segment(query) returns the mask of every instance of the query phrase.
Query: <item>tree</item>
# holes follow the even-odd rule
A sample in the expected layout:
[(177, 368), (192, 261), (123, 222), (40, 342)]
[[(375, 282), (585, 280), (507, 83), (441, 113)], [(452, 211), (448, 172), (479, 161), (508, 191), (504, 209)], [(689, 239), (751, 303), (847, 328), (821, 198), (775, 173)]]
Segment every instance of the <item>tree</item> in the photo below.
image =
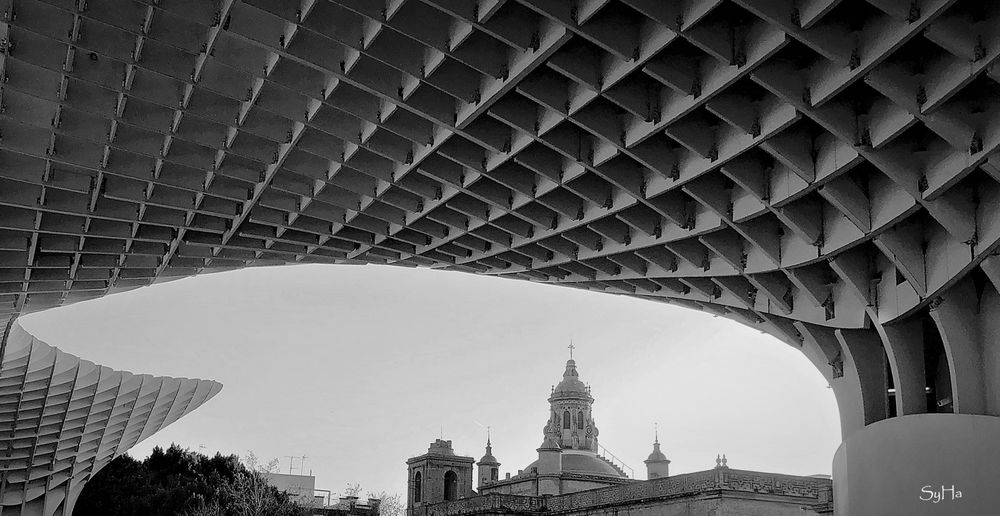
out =
[(251, 451), (245, 461), (246, 467), (237, 474), (232, 485), (233, 509), (238, 516), (275, 516), (294, 515), (302, 512), (300, 507), (289, 501), (286, 494), (277, 492), (275, 488), (267, 482), (266, 475), (277, 472), (278, 459), (274, 459), (267, 463), (262, 463)]
[(403, 516), (405, 513), (405, 507), (399, 494), (389, 494), (384, 490), (378, 493), (369, 492), (367, 496), (371, 499), (376, 499), (380, 500), (379, 507), (379, 516)]
[(344, 495), (346, 497), (359, 497), (362, 490), (361, 486), (358, 482), (354, 484), (350, 484), (345, 488)]
[(289, 500), (288, 496), (267, 484), (263, 473), (269, 468), (276, 469), (277, 460), (262, 466), (254, 454), (249, 454), (244, 465), (236, 455), (210, 457), (184, 449), (175, 444), (166, 449), (156, 447), (149, 457), (141, 462), (127, 455), (116, 458), (102, 469), (84, 488), (74, 510), (74, 516), (177, 516), (297, 516), (305, 513), (302, 508)]
[(181, 516), (226, 516), (221, 506), (216, 501), (209, 504), (203, 504), (192, 510), (186, 512)]

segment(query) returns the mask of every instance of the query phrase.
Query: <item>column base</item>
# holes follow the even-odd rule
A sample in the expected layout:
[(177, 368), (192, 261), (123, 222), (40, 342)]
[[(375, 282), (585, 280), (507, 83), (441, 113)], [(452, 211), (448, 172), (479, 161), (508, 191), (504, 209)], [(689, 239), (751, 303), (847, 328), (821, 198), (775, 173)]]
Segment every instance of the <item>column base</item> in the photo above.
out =
[(991, 416), (952, 414), (918, 414), (887, 419), (868, 426), (848, 436), (838, 449), (834, 457), (833, 468), (835, 516), (905, 515), (910, 516), (976, 516), (997, 513), (1000, 503), (1000, 418)]

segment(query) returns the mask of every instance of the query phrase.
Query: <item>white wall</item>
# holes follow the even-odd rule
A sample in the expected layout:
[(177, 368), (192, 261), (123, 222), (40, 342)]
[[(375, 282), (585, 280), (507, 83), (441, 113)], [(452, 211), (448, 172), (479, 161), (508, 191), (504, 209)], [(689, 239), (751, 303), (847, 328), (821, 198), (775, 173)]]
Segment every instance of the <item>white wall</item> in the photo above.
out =
[(281, 474), (279, 473), (265, 473), (265, 477), (269, 484), (273, 485), (280, 491), (288, 493), (292, 501), (308, 507), (314, 500), (315, 476)]

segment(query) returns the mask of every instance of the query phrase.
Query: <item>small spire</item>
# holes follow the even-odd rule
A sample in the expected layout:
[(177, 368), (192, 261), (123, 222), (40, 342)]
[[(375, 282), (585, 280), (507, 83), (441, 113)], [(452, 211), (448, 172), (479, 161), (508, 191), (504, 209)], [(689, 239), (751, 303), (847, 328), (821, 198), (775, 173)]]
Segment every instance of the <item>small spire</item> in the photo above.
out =
[(571, 336), (571, 341), (569, 346), (568, 346), (570, 358), (570, 360), (573, 360), (573, 351), (575, 348), (574, 344), (573, 343), (572, 337)]
[(659, 444), (658, 439), (658, 423), (654, 421), (654, 444)]
[(488, 465), (492, 465), (499, 466), (499, 463), (493, 455), (491, 439), (491, 427), (487, 426), (487, 442), (485, 448), (485, 452), (483, 456), (479, 462), (479, 466)]

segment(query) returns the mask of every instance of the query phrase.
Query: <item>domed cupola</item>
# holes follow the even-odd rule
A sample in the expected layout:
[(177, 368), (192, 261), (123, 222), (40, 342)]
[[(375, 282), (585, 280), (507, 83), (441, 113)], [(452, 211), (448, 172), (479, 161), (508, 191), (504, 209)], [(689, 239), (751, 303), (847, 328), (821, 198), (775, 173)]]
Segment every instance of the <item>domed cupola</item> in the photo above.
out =
[(655, 439), (653, 445), (653, 450), (644, 462), (647, 467), (647, 479), (651, 480), (657, 478), (661, 478), (669, 476), (669, 465), (671, 461), (667, 459), (660, 449), (660, 444), (658, 440), (658, 428), (655, 431)]
[(565, 399), (569, 398), (593, 401), (590, 393), (590, 389), (580, 380), (575, 361), (572, 358), (567, 361), (562, 380), (553, 388), (552, 394), (548, 400), (551, 402), (556, 399)]
[(652, 451), (647, 458), (646, 462), (662, 461), (666, 461), (667, 459), (660, 449), (660, 443), (654, 441), (654, 447)]
[(572, 356), (573, 347), (571, 343), (570, 348), (570, 358), (567, 362), (562, 380), (554, 387), (548, 400), (551, 408), (550, 418), (543, 430), (545, 436), (564, 449), (587, 450), (596, 452), (598, 448), (597, 440), (598, 430), (591, 416), (591, 409), (594, 401), (589, 388), (580, 378), (576, 363)]
[(491, 441), (488, 435), (485, 453), (481, 459), (477, 463), (479, 476), (478, 481), (478, 488), (499, 480), (499, 472), (500, 462), (493, 456)]
[(492, 449), (491, 442), (488, 440), (486, 447), (486, 451), (482, 458), (479, 461), (480, 464), (494, 464), (499, 465), (499, 463), (492, 453)]
[[(565, 494), (585, 489), (592, 489), (594, 485), (614, 485), (629, 481), (628, 476), (622, 468), (598, 453), (602, 449), (598, 443), (598, 429), (592, 417), (592, 407), (594, 400), (589, 386), (581, 380), (573, 354), (574, 345), (570, 344), (570, 356), (566, 364), (561, 381), (553, 387), (549, 398), (550, 410), (549, 419), (543, 429), (543, 443), (537, 450), (539, 458), (523, 469), (524, 475), (533, 477), (539, 495)], [(586, 484), (591, 487), (576, 486), (574, 480), (579, 474), (589, 478)]]

